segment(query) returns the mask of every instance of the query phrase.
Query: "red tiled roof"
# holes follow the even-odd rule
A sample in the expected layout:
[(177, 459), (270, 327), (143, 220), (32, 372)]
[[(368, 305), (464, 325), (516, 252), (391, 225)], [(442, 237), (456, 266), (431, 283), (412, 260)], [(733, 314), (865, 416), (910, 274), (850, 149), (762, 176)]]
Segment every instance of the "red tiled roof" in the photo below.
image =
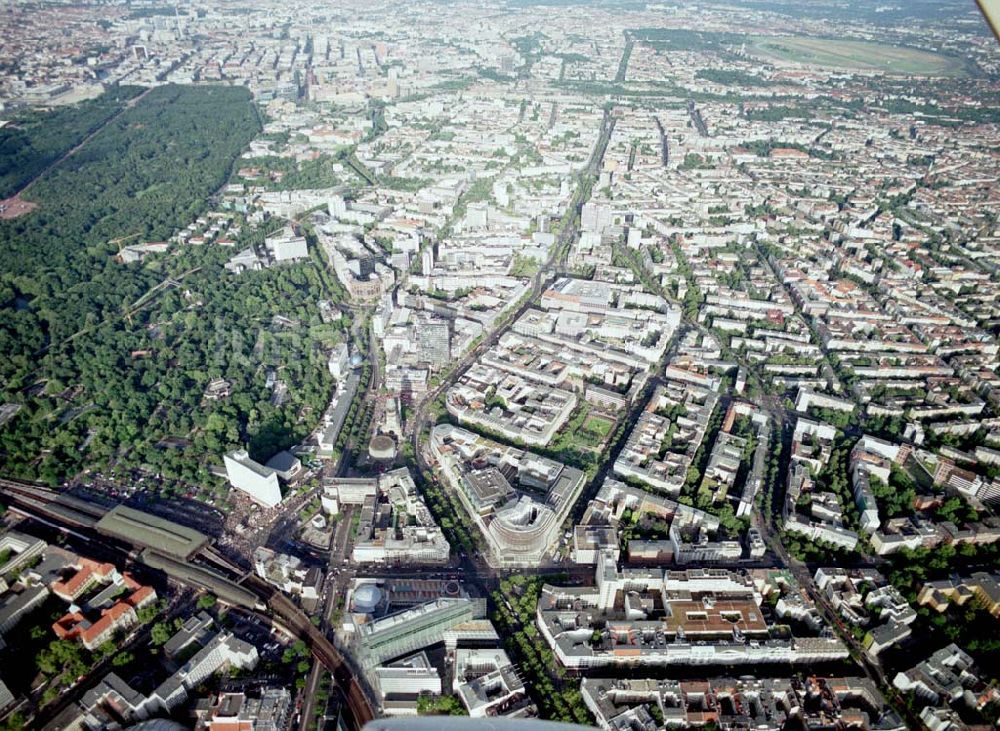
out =
[(96, 578), (107, 578), (115, 569), (114, 565), (107, 563), (98, 563), (88, 559), (80, 559), (81, 569), (66, 581), (54, 582), (51, 586), (52, 592), (63, 597), (73, 598), (92, 580)]
[(116, 625), (118, 621), (125, 615), (134, 611), (130, 605), (123, 603), (118, 603), (105, 611), (100, 619), (89, 627), (82, 630), (80, 635), (85, 644), (90, 644), (110, 628)]
[(151, 600), (155, 600), (156, 596), (156, 592), (152, 587), (146, 586), (140, 586), (137, 590), (126, 599), (126, 602), (133, 607), (138, 607)]

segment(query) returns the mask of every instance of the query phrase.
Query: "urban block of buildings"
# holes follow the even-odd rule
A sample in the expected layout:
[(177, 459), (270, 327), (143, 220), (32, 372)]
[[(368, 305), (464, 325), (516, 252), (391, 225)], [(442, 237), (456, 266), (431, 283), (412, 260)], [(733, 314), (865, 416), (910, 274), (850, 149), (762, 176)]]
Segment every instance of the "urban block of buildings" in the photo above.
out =
[(774, 638), (772, 631), (774, 619), (768, 619), (761, 590), (750, 575), (722, 569), (694, 569), (680, 572), (660, 569), (619, 569), (611, 555), (605, 555), (598, 564), (595, 587), (543, 587), (536, 618), (542, 634), (561, 664), (570, 669), (581, 669), (652, 666), (755, 665), (770, 663), (809, 664), (848, 657), (848, 649), (839, 638), (820, 636)]

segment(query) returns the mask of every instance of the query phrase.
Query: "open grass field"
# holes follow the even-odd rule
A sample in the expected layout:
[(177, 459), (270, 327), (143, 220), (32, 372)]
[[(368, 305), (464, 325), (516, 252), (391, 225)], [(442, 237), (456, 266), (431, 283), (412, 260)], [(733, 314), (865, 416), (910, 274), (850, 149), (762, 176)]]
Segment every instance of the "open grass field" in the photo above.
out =
[(587, 418), (584, 422), (580, 431), (592, 436), (602, 441), (607, 438), (614, 427), (615, 423), (612, 419), (593, 414), (589, 414)]
[(748, 51), (776, 62), (791, 62), (818, 66), (905, 75), (934, 76), (954, 76), (963, 74), (965, 70), (962, 60), (933, 52), (863, 41), (825, 39), (821, 38), (757, 36), (748, 45)]

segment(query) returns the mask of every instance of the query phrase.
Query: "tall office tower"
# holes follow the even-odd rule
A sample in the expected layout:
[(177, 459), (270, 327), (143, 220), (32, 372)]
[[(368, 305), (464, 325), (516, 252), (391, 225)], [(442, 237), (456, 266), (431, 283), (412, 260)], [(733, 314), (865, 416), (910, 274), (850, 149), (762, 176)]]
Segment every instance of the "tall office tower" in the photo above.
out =
[(489, 221), (489, 206), (488, 202), (482, 201), (470, 203), (467, 208), (467, 222), (470, 228), (487, 228)]
[(358, 258), (358, 278), (363, 281), (367, 281), (371, 275), (375, 273), (375, 258), (369, 255)]
[(233, 487), (244, 492), (260, 504), (269, 508), (277, 506), (282, 500), (278, 477), (275, 471), (256, 462), (250, 458), (246, 450), (240, 449), (225, 455), (224, 460), (228, 478)]
[(398, 68), (393, 67), (389, 69), (387, 87), (388, 96), (395, 98), (399, 96), (398, 72)]
[(418, 326), (418, 350), (420, 361), (436, 368), (442, 367), (450, 361), (450, 327), (448, 322), (435, 321), (422, 324)]
[(328, 210), (330, 215), (335, 218), (339, 218), (345, 215), (347, 211), (347, 207), (344, 198), (338, 195), (335, 195), (330, 198), (328, 202)]

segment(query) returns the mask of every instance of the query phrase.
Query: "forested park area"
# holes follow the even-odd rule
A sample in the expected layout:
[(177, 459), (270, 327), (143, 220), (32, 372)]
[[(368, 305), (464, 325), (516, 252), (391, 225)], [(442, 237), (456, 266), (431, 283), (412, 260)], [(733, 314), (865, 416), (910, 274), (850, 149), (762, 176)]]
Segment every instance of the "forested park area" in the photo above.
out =
[(14, 194), (63, 155), (77, 145), (144, 90), (139, 86), (121, 86), (110, 90), (96, 98), (72, 107), (65, 107), (49, 112), (30, 111), (15, 115), (0, 131), (0, 200)]
[[(156, 88), (108, 124), (72, 156), (41, 178), (29, 193), (38, 208), (29, 214), (0, 223), (0, 245), (6, 251), (0, 269), (0, 372), (4, 400), (22, 407), (0, 430), (0, 458), (8, 475), (57, 483), (86, 467), (141, 466), (174, 479), (205, 480), (205, 462), (219, 459), (223, 449), (245, 443), (264, 457), (302, 437), (303, 414), (325, 406), (331, 387), (323, 356), (309, 329), (319, 323), (316, 300), (332, 296), (333, 280), (316, 259), (291, 267), (232, 275), (221, 266), (233, 252), (227, 247), (175, 247), (170, 253), (127, 265), (116, 263), (117, 239), (133, 236), (131, 242), (162, 241), (206, 211), (211, 195), (227, 181), (236, 158), (259, 130), (259, 120), (247, 89), (218, 86)], [(203, 400), (204, 388), (214, 377), (229, 380), (232, 396), (216, 401)], [(167, 279), (171, 281), (137, 309), (130, 306)], [(285, 397), (275, 397), (267, 381), (287, 384)], [(264, 232), (243, 233), (240, 245)]]

